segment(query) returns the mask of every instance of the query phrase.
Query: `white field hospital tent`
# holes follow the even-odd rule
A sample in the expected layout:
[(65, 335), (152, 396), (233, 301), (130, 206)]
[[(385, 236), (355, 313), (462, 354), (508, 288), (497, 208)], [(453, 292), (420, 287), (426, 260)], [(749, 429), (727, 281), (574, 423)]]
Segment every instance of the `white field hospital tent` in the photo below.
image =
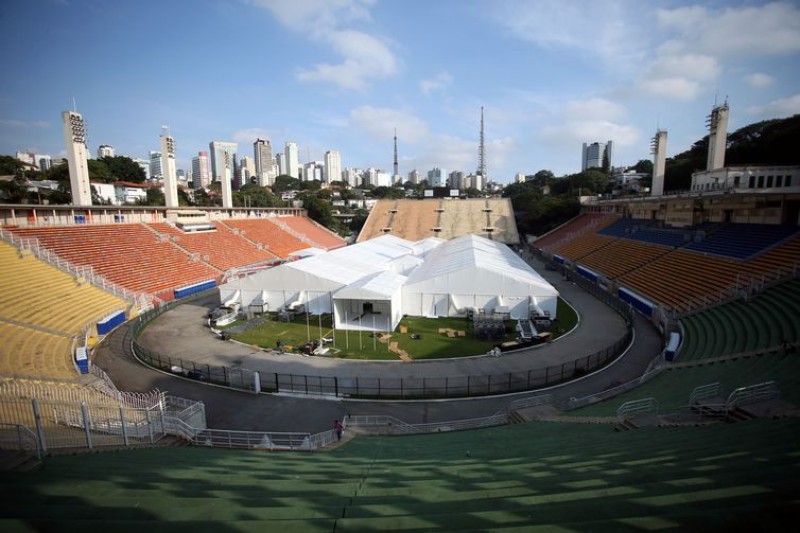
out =
[(402, 299), (403, 313), (412, 316), (448, 317), (463, 316), (469, 311), (499, 312), (508, 313), (512, 319), (528, 318), (531, 311), (548, 312), (551, 318), (556, 318), (558, 291), (506, 245), (473, 235), (466, 235), (442, 244), (430, 252), (424, 263), (410, 274), (403, 287)]
[(386, 331), (388, 327), (394, 330), (401, 317), (400, 290), (406, 274), (422, 264), (426, 255), (443, 241), (431, 237), (415, 243), (393, 236), (387, 235), (361, 243), (290, 262), (220, 285), (220, 302), (226, 302), (240, 291), (242, 309), (248, 309), (251, 304), (265, 302), (267, 310), (275, 312), (294, 303), (303, 304), (310, 314), (334, 313), (334, 298), (341, 289), (349, 288), (337, 301), (338, 308), (334, 315), (336, 329), (348, 329), (344, 317), (352, 329), (372, 329)]
[(220, 285), (220, 301), (225, 302), (239, 293), (243, 310), (257, 304), (271, 311), (302, 303), (310, 314), (332, 313), (336, 329), (393, 331), (403, 316), (463, 316), (470, 310), (510, 313), (511, 318), (528, 317), (530, 310), (547, 311), (553, 319), (556, 315), (557, 291), (504, 244), (471, 235), (445, 242), (432, 237), (413, 243), (388, 234), (368, 241), (294, 261)]

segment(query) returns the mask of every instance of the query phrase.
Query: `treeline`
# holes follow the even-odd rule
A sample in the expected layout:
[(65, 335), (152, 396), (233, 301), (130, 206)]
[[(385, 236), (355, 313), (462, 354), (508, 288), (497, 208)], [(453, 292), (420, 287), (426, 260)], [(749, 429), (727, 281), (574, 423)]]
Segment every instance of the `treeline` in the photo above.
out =
[[(758, 165), (800, 165), (800, 114), (788, 118), (767, 120), (745, 126), (728, 135), (725, 166)], [(665, 190), (673, 191), (690, 189), (692, 172), (706, 169), (709, 137), (705, 136), (693, 144), (688, 150), (667, 159), (665, 171)]]

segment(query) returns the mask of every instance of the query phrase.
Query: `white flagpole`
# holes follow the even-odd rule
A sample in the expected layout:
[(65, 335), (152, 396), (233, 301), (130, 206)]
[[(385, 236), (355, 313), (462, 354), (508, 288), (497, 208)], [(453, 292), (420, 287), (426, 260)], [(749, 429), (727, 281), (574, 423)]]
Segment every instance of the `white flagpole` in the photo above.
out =
[(362, 317), (363, 316), (359, 315), (359, 350), (363, 350), (362, 335)]
[(345, 328), (346, 336), (346, 349), (350, 350), (349, 349), (349, 330), (347, 312), (345, 309), (345, 319), (344, 317), (345, 322), (346, 330)]
[(372, 331), (373, 337), (373, 350), (376, 351), (377, 349), (376, 345), (377, 339), (377, 332), (375, 328), (375, 316), (373, 313), (372, 317), (373, 325), (373, 333)]

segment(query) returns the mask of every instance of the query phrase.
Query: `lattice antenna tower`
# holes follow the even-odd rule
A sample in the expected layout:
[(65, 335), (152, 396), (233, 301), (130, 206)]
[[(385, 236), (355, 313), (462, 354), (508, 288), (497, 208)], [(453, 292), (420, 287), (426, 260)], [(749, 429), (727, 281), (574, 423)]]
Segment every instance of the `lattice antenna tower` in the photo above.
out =
[(486, 154), (485, 149), (484, 126), (484, 109), (481, 105), (480, 137), (479, 150), (479, 157), (478, 168), (477, 173), (485, 178), (486, 176)]
[(393, 176), (399, 176), (398, 159), (397, 140), (396, 127), (394, 130), (394, 145), (393, 168)]

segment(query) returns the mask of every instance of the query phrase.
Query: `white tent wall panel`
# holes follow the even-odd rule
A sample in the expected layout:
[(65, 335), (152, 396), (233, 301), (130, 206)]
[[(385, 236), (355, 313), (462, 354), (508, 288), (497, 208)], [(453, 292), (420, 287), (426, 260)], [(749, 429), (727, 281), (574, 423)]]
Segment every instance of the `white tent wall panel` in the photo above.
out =
[[(514, 319), (524, 318), (528, 317), (530, 296), (535, 294), (540, 307), (555, 317), (556, 313), (557, 294), (554, 290), (544, 291), (539, 287), (515, 280), (480, 269), (465, 269), (403, 287), (404, 314), (419, 316), (434, 316), (444, 317), (463, 316), (452, 302), (463, 308), (475, 307), (489, 313), (499, 306), (508, 306)], [(469, 288), (474, 288), (474, 292), (469, 292)]]
[(344, 285), (298, 270), (278, 267), (227, 283), (220, 286), (220, 295), (223, 302), (235, 294), (236, 290), (241, 290), (241, 302), (243, 306), (248, 306), (261, 295), (261, 291), (266, 291), (269, 310), (276, 311), (287, 304), (300, 299), (308, 307), (309, 313), (331, 313), (331, 301), (330, 293), (335, 292)]

